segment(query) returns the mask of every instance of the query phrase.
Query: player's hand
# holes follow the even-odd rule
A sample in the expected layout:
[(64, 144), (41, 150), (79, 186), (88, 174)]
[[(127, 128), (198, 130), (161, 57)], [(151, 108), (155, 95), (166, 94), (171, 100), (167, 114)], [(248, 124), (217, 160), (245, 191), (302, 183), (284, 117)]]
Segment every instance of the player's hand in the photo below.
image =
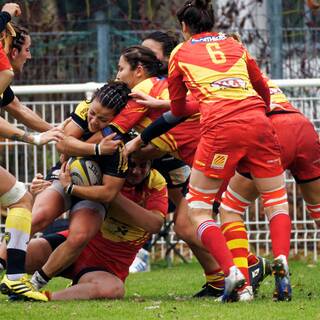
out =
[(134, 91), (136, 92), (132, 92), (128, 95), (130, 96), (138, 103), (145, 106), (152, 108), (170, 108), (170, 101), (165, 100), (157, 99), (151, 96), (140, 91)]
[(55, 127), (45, 132), (38, 134), (33, 135), (34, 140), (34, 144), (38, 145), (42, 145), (46, 144), (50, 142), (57, 142), (61, 141), (64, 137), (63, 130), (61, 126), (62, 125)]
[(113, 133), (105, 137), (100, 141), (99, 146), (99, 154), (102, 155), (112, 155), (118, 148), (122, 143), (122, 141), (120, 140), (113, 140), (113, 139), (117, 134), (118, 133)]
[(61, 167), (59, 175), (59, 180), (64, 189), (72, 182), (71, 176), (69, 168), (67, 164), (67, 162), (64, 162)]
[(132, 153), (140, 149), (143, 144), (143, 142), (140, 135), (138, 135), (138, 136), (126, 143), (125, 147), (123, 152), (126, 156), (127, 157)]
[(1, 11), (9, 13), (11, 17), (20, 16), (21, 14), (21, 9), (19, 5), (15, 3), (6, 3), (2, 8), (2, 10)]
[(44, 179), (43, 175), (39, 173), (37, 173), (35, 177), (33, 179), (30, 186), (30, 193), (34, 196), (35, 196), (51, 185), (51, 182)]

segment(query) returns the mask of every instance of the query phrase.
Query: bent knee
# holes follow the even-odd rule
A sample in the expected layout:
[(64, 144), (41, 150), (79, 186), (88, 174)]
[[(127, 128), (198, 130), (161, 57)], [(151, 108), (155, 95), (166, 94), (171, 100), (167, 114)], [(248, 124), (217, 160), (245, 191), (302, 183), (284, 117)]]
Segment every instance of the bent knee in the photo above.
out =
[(70, 232), (67, 238), (66, 243), (71, 247), (75, 249), (78, 248), (82, 248), (91, 240), (91, 236), (88, 233), (79, 231), (81, 232), (74, 233), (76, 232)]
[(97, 290), (98, 296), (95, 298), (108, 299), (122, 299), (124, 298), (125, 292), (124, 286), (122, 282), (120, 284), (120, 282), (117, 284), (113, 284), (113, 285), (108, 287), (97, 284)]

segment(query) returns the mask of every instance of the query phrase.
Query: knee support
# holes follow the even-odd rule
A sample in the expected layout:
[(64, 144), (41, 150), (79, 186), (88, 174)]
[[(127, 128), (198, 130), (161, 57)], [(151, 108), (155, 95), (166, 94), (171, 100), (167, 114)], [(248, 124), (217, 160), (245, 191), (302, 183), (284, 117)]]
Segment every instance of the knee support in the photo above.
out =
[(269, 221), (274, 217), (279, 214), (287, 214), (288, 216), (288, 206), (287, 195), (286, 190), (284, 186), (283, 186), (279, 188), (278, 189), (261, 193), (261, 196), (264, 208)]
[(212, 206), (215, 199), (216, 194), (218, 191), (218, 189), (209, 190), (207, 189), (202, 189), (197, 187), (191, 186), (189, 183), (189, 190), (186, 196), (186, 199), (188, 203), (189, 208), (196, 209), (205, 209), (212, 210)]
[(16, 181), (15, 185), (8, 191), (2, 195), (0, 197), (0, 204), (4, 207), (8, 207), (16, 203), (21, 199), (22, 199), (25, 194), (26, 194), (27, 190), (26, 186), (22, 182)]
[(250, 202), (234, 191), (232, 190), (230, 186), (228, 186), (226, 191), (223, 193), (222, 198), (221, 208), (227, 211), (229, 211), (242, 215), (245, 213), (246, 209), (250, 204)]
[(311, 218), (315, 221), (320, 221), (320, 204), (312, 204), (306, 203), (307, 212), (309, 213)]

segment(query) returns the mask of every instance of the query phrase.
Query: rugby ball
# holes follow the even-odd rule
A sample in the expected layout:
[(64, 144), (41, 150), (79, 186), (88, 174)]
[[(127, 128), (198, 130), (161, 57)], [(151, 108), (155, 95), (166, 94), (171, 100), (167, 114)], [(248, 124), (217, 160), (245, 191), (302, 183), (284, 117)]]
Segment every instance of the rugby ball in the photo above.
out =
[(89, 158), (77, 157), (71, 157), (68, 161), (68, 165), (73, 183), (77, 185), (83, 185), (87, 186), (92, 185), (101, 185), (102, 181), (102, 175), (101, 170), (97, 162)]

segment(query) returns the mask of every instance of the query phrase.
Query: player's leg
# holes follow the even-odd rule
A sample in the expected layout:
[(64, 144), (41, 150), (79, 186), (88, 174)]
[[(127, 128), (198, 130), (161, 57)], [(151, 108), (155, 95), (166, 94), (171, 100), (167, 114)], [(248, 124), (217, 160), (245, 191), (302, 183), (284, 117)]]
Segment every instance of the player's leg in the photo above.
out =
[(51, 186), (47, 188), (37, 195), (35, 199), (34, 204), (32, 208), (32, 234), (43, 231), (47, 227), (58, 217), (70, 208), (70, 198), (65, 193), (62, 186), (58, 180), (54, 180)]
[(26, 262), (25, 266), (27, 274), (31, 274), (33, 273), (44, 265), (48, 259), (53, 250), (52, 251), (52, 247), (46, 238), (35, 238), (30, 241), (27, 248)]
[(251, 278), (248, 267), (249, 243), (243, 217), (249, 204), (257, 198), (258, 193), (252, 180), (245, 177), (237, 173), (231, 178), (231, 179), (227, 188), (222, 197), (222, 201), (219, 209), (221, 221), (221, 228), (223, 233), (226, 238), (227, 244), (233, 256), (233, 260), (236, 265), (246, 277), (246, 287), (240, 291), (240, 300), (247, 301), (253, 299), (253, 290), (251, 282)]
[(272, 243), (272, 248), (274, 259), (274, 270), (276, 285), (276, 289), (274, 295), (274, 300), (291, 300), (291, 288), (289, 274), (288, 258), (290, 249), (291, 227), (291, 221), (288, 210), (287, 194), (286, 194), (284, 178), (283, 174), (276, 177), (268, 178), (254, 178), (255, 183), (257, 188), (260, 192), (264, 207), (265, 213), (269, 221), (270, 235)]
[(6, 273), (0, 284), (0, 289), (3, 294), (15, 294), (19, 298), (31, 300), (47, 301), (46, 296), (34, 290), (25, 276), (25, 264), (27, 245), (30, 237), (31, 225), (31, 216), (32, 196), (27, 190), (23, 183), (16, 181), (15, 177), (8, 172), (4, 168), (0, 167), (0, 178), (2, 182), (0, 186), (0, 201), (2, 206), (9, 209), (5, 225), (5, 235), (7, 258)]
[(234, 266), (231, 253), (227, 247), (225, 238), (216, 222), (212, 217), (212, 206), (216, 195), (223, 180), (210, 178), (204, 175), (204, 173), (194, 168), (193, 167), (190, 179), (189, 190), (187, 195), (188, 207), (188, 213), (191, 221), (197, 228), (197, 234), (203, 245), (210, 253), (220, 266), (226, 276), (225, 281), (224, 299), (228, 299), (230, 294), (235, 288), (244, 285), (245, 280), (241, 272)]
[(188, 214), (188, 204), (185, 198), (181, 196), (179, 206), (176, 211), (174, 229), (178, 237), (186, 242), (201, 265), (204, 271), (206, 278), (206, 283), (203, 288), (195, 297), (200, 297), (209, 296), (218, 297), (222, 295), (224, 288), (224, 275), (220, 267), (213, 258), (211, 254), (205, 249), (200, 240), (197, 236), (197, 230), (194, 224), (192, 223)]
[(125, 291), (124, 284), (118, 277), (111, 273), (104, 271), (91, 271), (93, 272), (88, 272), (82, 275), (77, 283), (68, 288), (52, 293), (51, 300), (75, 300), (86, 299), (84, 300), (93, 299), (120, 299), (124, 297)]
[(67, 239), (53, 251), (45, 265), (40, 270), (36, 271), (32, 277), (31, 282), (39, 289), (48, 283), (52, 277), (61, 272), (73, 263), (80, 254), (82, 250), (95, 235), (99, 231), (105, 215), (105, 210), (102, 204), (93, 202), (92, 201), (82, 200), (75, 205), (71, 210), (71, 215), (69, 229), (69, 233)]

